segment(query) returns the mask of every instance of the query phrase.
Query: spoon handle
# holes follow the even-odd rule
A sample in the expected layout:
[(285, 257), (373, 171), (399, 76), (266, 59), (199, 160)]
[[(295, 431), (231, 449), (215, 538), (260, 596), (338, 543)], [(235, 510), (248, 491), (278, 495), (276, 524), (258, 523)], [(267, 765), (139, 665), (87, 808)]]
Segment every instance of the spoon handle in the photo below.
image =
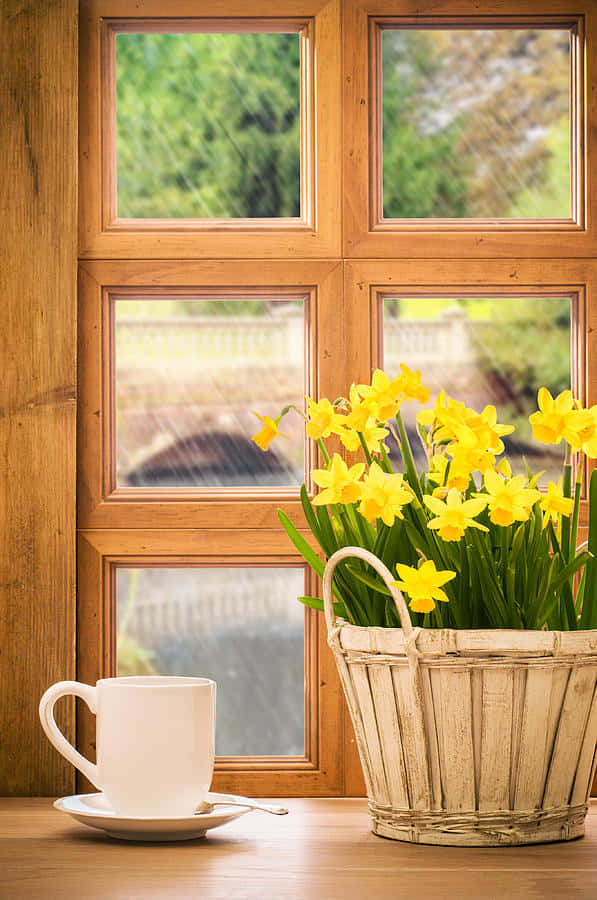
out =
[(227, 806), (235, 806), (264, 811), (276, 815), (284, 815), (288, 814), (288, 809), (281, 807), (277, 807), (253, 803), (249, 801), (244, 802), (236, 801), (221, 801), (207, 802), (207, 801), (199, 805), (197, 812), (199, 813), (211, 811), (213, 807), (220, 805)]

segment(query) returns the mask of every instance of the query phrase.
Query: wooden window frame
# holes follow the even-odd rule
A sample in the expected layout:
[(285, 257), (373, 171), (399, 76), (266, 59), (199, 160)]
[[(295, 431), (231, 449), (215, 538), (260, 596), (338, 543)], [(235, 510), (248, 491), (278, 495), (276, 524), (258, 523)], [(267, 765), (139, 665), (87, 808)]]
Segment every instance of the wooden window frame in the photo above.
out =
[[(116, 675), (115, 571), (117, 567), (246, 567), (304, 568), (307, 591), (317, 590), (314, 578), (299, 555), (294, 552), (282, 531), (256, 531), (192, 529), (176, 530), (104, 529), (79, 533), (78, 549), (79, 567), (78, 594), (79, 645), (87, 651), (78, 655), (77, 679), (92, 684), (99, 678)], [(265, 796), (326, 796), (342, 794), (344, 788), (344, 767), (338, 764), (344, 752), (343, 703), (333, 659), (327, 648), (327, 637), (320, 615), (305, 609), (305, 754), (301, 756), (235, 757), (217, 757), (212, 789), (217, 791)], [(95, 720), (82, 703), (77, 714), (77, 745), (85, 755), (93, 758), (95, 751)], [(80, 790), (92, 790), (79, 775)]]
[[(250, 18), (243, 0), (231, 0), (224, 5), (218, 0), (172, 0), (166, 14), (162, 0), (82, 0), (80, 39), (80, 83), (81, 105), (79, 162), (81, 193), (79, 228), (79, 256), (84, 259), (105, 258), (249, 258), (262, 256), (304, 258), (339, 256), (341, 241), (340, 216), (341, 169), (340, 116), (340, 0), (255, 0), (250, 5)], [(175, 31), (298, 31), (301, 35), (301, 217), (297, 219), (121, 219), (116, 216), (116, 180), (114, 57), (114, 34), (126, 31), (166, 31), (170, 28)]]
[[(590, 368), (595, 339), (595, 261), (588, 259), (548, 259), (597, 255), (597, 240), (590, 201), (597, 196), (594, 171), (595, 139), (586, 123), (597, 120), (595, 76), (597, 14), (582, 0), (571, 17), (564, 0), (525, 0), (525, 24), (553, 17), (580, 22), (592, 50), (574, 64), (585, 69), (577, 128), (577, 174), (586, 186), (576, 221), (556, 228), (511, 229), (499, 223), (487, 230), (479, 220), (438, 228), (433, 220), (397, 232), (393, 222), (379, 224), (379, 198), (372, 205), (372, 84), (377, 65), (363, 51), (375, 34), (376, 23), (399, 17), (410, 24), (477, 21), (521, 15), (513, 6), (490, 0), (479, 15), (477, 0), (341, 0), (258, 0), (250, 6), (251, 20), (303, 23), (316, 50), (307, 54), (313, 77), (303, 91), (307, 122), (302, 143), (312, 150), (305, 222), (238, 220), (155, 220), (143, 228), (113, 218), (113, 160), (105, 149), (106, 119), (102, 119), (101, 87), (109, 20), (121, 18), (120, 28), (135, 20), (197, 20), (222, 29), (222, 0), (173, 0), (165, 16), (158, 0), (81, 0), (80, 257), (79, 294), (78, 440), (80, 459), (78, 478), (78, 678), (89, 682), (114, 673), (114, 566), (305, 565), (280, 528), (276, 510), (281, 506), (313, 547), (296, 489), (224, 490), (116, 488), (112, 469), (101, 462), (98, 448), (113, 440), (110, 398), (105, 379), (110, 353), (110, 324), (103, 310), (109, 293), (198, 291), (286, 290), (309, 295), (312, 320), (310, 388), (317, 397), (345, 394), (348, 382), (368, 379), (379, 356), (377, 306), (379, 294), (401, 290), (408, 296), (455, 292), (575, 294), (585, 315), (579, 319), (575, 361), (582, 396), (592, 403), (597, 395), (597, 373)], [(218, 760), (214, 785), (220, 790), (273, 795), (362, 795), (363, 779), (335, 665), (327, 647), (324, 617), (306, 612), (306, 671), (312, 687), (307, 693), (305, 758), (251, 758)], [(94, 724), (83, 709), (78, 719), (78, 738), (83, 751), (92, 751)], [(225, 6), (225, 18), (237, 21), (247, 13), (247, 4), (233, 0)]]
[(81, 262), (79, 273), (79, 315), (78, 494), (79, 528), (272, 528), (279, 527), (276, 508), (281, 507), (297, 525), (303, 523), (298, 488), (131, 488), (114, 486), (111, 446), (115, 441), (110, 383), (114, 373), (110, 349), (113, 338), (106, 313), (106, 301), (109, 296), (160, 292), (165, 296), (190, 291), (189, 296), (246, 289), (269, 293), (281, 292), (309, 295), (309, 338), (306, 344), (306, 387), (316, 395), (335, 396), (343, 391), (342, 308), (342, 264), (338, 261), (208, 261), (162, 261), (149, 267), (146, 262), (114, 260)]
[[(349, 257), (470, 257), (584, 257), (597, 253), (597, 222), (594, 211), (597, 194), (595, 166), (589, 164), (595, 155), (595, 131), (587, 125), (597, 117), (597, 11), (590, 0), (575, 2), (573, 14), (564, 0), (525, 0), (524, 4), (487, 0), (480, 11), (478, 0), (441, 0), (433, 3), (410, 0), (344, 0), (343, 52), (345, 76), (343, 80), (344, 144), (344, 256)], [(573, 29), (576, 35), (571, 54), (572, 88), (571, 119), (571, 215), (570, 219), (386, 219), (382, 217), (381, 124), (381, 30), (390, 25), (394, 27), (419, 28), (494, 26), (499, 27), (559, 26)], [(369, 48), (367, 55), (356, 52), (362, 45)]]
[[(155, 566), (305, 566), (278, 523), (277, 510), (282, 507), (312, 546), (314, 542), (303, 518), (298, 488), (126, 488), (114, 484), (114, 341), (113, 298), (135, 296), (238, 296), (240, 291), (267, 296), (307, 296), (305, 364), (306, 387), (315, 394), (336, 396), (342, 391), (344, 376), (342, 334), (342, 263), (335, 261), (157, 261), (104, 260), (81, 262), (79, 274), (79, 300), (78, 495), (79, 499), (78, 678), (87, 683), (116, 674), (114, 565)], [(343, 702), (337, 672), (327, 648), (324, 619), (309, 610), (305, 616), (306, 748), (305, 758), (252, 757), (216, 760), (215, 789), (239, 793), (332, 795), (344, 792), (344, 751)], [(94, 720), (82, 706), (77, 721), (78, 744), (87, 753), (93, 752)], [(319, 590), (310, 574), (306, 592)]]
[[(353, 260), (345, 264), (344, 285), (347, 356), (352, 360), (355, 378), (366, 379), (383, 357), (382, 344), (383, 322), (379, 313), (379, 301), (386, 296), (422, 297), (468, 297), (515, 298), (520, 296), (549, 297), (570, 297), (574, 302), (571, 330), (571, 374), (573, 391), (583, 403), (594, 403), (597, 395), (597, 372), (590, 361), (597, 358), (597, 270), (592, 260), (538, 260), (520, 259), (498, 260), (448, 260), (444, 259), (416, 260)], [(587, 499), (581, 502), (581, 525), (587, 525)], [(585, 471), (583, 494), (586, 499), (589, 473)]]

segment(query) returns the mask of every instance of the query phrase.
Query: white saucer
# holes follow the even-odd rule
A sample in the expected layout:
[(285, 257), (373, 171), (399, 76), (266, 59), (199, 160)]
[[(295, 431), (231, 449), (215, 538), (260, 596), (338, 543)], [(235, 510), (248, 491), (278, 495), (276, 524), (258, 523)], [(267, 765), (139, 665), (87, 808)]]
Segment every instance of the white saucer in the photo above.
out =
[[(144, 817), (117, 816), (110, 807), (102, 792), (80, 795), (75, 795), (56, 800), (53, 805), (58, 810), (66, 813), (76, 820), (88, 826), (102, 830), (113, 837), (129, 840), (150, 841), (168, 841), (187, 840), (204, 836), (207, 830), (220, 826), (247, 813), (251, 809), (234, 806), (219, 806), (209, 813), (197, 814), (187, 817), (164, 817), (160, 818)], [(216, 793), (208, 793), (206, 798), (208, 802), (223, 801), (227, 800), (241, 802), (248, 798)]]

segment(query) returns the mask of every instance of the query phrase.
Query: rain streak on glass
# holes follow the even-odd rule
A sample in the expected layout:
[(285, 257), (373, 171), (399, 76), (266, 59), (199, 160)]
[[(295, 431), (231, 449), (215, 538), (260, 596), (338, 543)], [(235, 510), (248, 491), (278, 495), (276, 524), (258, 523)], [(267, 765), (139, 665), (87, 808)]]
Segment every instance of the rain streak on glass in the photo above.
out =
[(139, 33), (116, 34), (117, 215), (126, 218), (290, 218), (300, 216), (300, 39), (298, 33)]
[(383, 168), (383, 215), (387, 218), (570, 218), (571, 167), (570, 162), (570, 31), (565, 29), (496, 29), (490, 30), (390, 29), (382, 31)]
[(298, 486), (304, 478), (304, 421), (294, 411), (285, 418), (280, 429), (287, 437), (278, 437), (265, 453), (251, 439), (263, 427), (252, 411), (275, 418), (288, 402), (304, 408), (305, 380), (304, 335), (307, 300), (290, 297), (282, 299), (177, 299), (158, 298), (116, 299), (115, 305), (116, 376), (115, 380), (117, 485), (122, 486), (173, 487), (241, 487)]
[(303, 568), (227, 568), (117, 568), (117, 671), (119, 676), (152, 674), (209, 677), (217, 682), (216, 719), (216, 753), (221, 756), (303, 756), (305, 748), (304, 608), (296, 599), (306, 592)]
[[(525, 472), (524, 458), (534, 473), (546, 470), (540, 485), (561, 477), (564, 454), (564, 441), (559, 445), (546, 445), (534, 441), (528, 418), (537, 408), (537, 392), (544, 384), (554, 395), (571, 386), (570, 332), (571, 302), (569, 298), (524, 297), (520, 298), (443, 299), (386, 298), (383, 302), (383, 356), (385, 369), (391, 377), (400, 372), (400, 362), (421, 371), (422, 380), (431, 390), (430, 406), (441, 389), (454, 398), (479, 411), (489, 404), (496, 406), (499, 423), (515, 425), (515, 431), (502, 439), (514, 472)], [(419, 468), (425, 465), (424, 451), (416, 430), (416, 413), (423, 407), (415, 402), (403, 404), (402, 412)]]

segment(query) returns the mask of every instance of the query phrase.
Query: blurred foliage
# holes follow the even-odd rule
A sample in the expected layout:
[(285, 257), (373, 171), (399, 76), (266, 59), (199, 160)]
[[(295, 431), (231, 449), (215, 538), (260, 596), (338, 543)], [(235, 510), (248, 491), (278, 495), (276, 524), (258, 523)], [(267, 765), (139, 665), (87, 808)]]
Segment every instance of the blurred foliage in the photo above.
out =
[(522, 428), (523, 433), (530, 433), (527, 417), (535, 408), (538, 390), (544, 384), (554, 395), (571, 386), (570, 361), (571, 300), (566, 297), (516, 297), (482, 298), (389, 298), (384, 301), (384, 316), (409, 320), (422, 319), (438, 320), (447, 312), (456, 308), (462, 309), (470, 325), (472, 339), (478, 354), (479, 364), (486, 380), (499, 395), (508, 399), (500, 404), (500, 418)]
[(132, 676), (145, 676), (158, 674), (155, 664), (155, 655), (153, 651), (144, 647), (130, 634), (120, 631), (117, 637), (117, 672), (119, 677)]
[[(569, 216), (569, 33), (564, 29), (520, 29), (388, 29), (382, 39), (384, 215), (403, 218), (452, 217)], [(300, 50), (298, 34), (124, 33), (117, 36), (116, 69), (118, 184), (118, 214), (123, 217), (287, 217), (300, 215)]]
[(214, 217), (295, 217), (300, 215), (300, 54), (298, 34), (124, 34), (116, 35), (116, 67), (118, 190), (118, 215), (122, 217), (189, 218)]
[[(399, 217), (544, 217), (569, 215), (570, 173), (569, 106), (570, 41), (566, 29), (386, 29), (382, 35), (384, 215)], [(298, 34), (123, 34), (117, 36), (116, 70), (117, 74), (118, 214), (124, 217), (284, 217), (300, 215), (300, 51)], [(520, 298), (512, 301), (463, 299), (447, 301), (466, 307), (468, 318), (492, 323), (477, 330), (484, 371), (508, 387), (514, 418), (542, 383), (557, 391), (569, 385), (570, 300)], [(257, 300), (172, 300), (159, 302), (161, 315), (269, 315), (273, 304)], [(420, 301), (402, 299), (399, 315), (441, 315), (446, 299)], [(154, 300), (120, 301), (119, 315), (156, 315)]]
[(117, 658), (117, 676), (154, 675), (158, 673), (155, 667), (155, 655), (153, 651), (141, 645), (132, 632), (134, 628), (134, 613), (137, 597), (138, 584), (141, 570), (132, 569), (128, 580), (127, 595), (122, 609), (118, 609)]
[(383, 94), (383, 199), (385, 216), (407, 218), (445, 216), (448, 208), (452, 216), (468, 215), (465, 173), (468, 165), (465, 159), (458, 168), (454, 166), (454, 153), (460, 137), (461, 125), (457, 120), (441, 130), (425, 128), (427, 114), (438, 106), (429, 89), (441, 75), (442, 61), (434, 49), (432, 33), (428, 31), (391, 30), (383, 32), (382, 72)]
[(513, 205), (512, 215), (532, 217), (551, 217), (566, 216), (570, 207), (570, 184), (568, 175), (570, 162), (570, 148), (569, 123), (567, 115), (550, 129), (546, 137), (544, 146), (547, 156), (542, 173), (542, 187), (540, 193), (530, 187), (521, 191)]
[(569, 154), (569, 88), (570, 40), (568, 31), (562, 29), (420, 30), (384, 30), (382, 40), (383, 116), (383, 186), (384, 216), (402, 218), (453, 217), (569, 216), (570, 181)]

